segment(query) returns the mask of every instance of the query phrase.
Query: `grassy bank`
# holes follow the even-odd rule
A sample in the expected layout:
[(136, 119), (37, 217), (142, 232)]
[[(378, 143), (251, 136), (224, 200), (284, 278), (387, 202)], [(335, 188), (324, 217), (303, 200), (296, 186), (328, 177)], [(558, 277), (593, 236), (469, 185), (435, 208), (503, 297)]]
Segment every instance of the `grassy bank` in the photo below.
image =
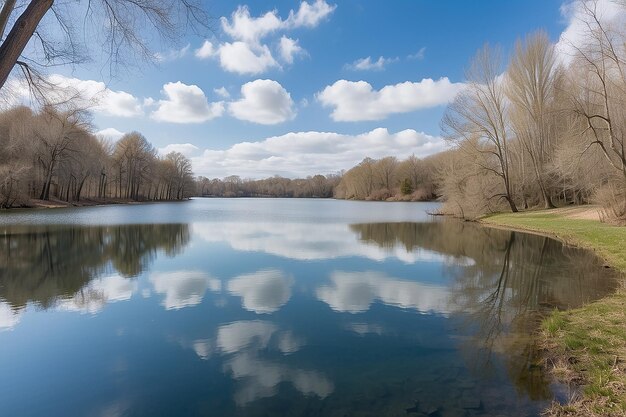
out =
[[(545, 414), (553, 416), (626, 416), (626, 289), (623, 281), (620, 289), (613, 295), (577, 309), (553, 313), (543, 320), (539, 343), (545, 350), (546, 365), (557, 379), (580, 387), (579, 393), (566, 405), (554, 404)], [(569, 244), (591, 249), (604, 259), (608, 265), (626, 274), (626, 227), (613, 226), (596, 220), (592, 220), (593, 216), (573, 214), (569, 210), (558, 209), (519, 213), (496, 214), (481, 219), (482, 224), (534, 232), (553, 236)]]

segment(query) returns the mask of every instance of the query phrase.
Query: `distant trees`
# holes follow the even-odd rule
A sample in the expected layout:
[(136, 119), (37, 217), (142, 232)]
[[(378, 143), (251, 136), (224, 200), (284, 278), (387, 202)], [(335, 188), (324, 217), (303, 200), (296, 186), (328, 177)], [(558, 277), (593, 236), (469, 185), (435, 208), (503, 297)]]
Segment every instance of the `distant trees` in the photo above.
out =
[[(548, 208), (557, 205), (596, 202), (604, 205), (606, 217), (626, 219), (626, 51), (626, 28), (621, 21), (607, 22), (599, 15), (596, 0), (580, 0), (581, 19), (587, 32), (582, 44), (571, 45), (576, 54), (565, 61), (558, 61), (554, 46), (544, 32), (538, 32), (517, 43), (507, 68), (499, 68), (497, 54), (487, 47), (479, 51), (471, 63), (466, 87), (449, 107), (442, 122), (442, 130), (455, 146), (452, 150), (438, 156), (437, 183), (447, 211), (465, 217), (473, 217), (492, 211), (540, 206)], [(622, 2), (617, 7), (626, 7)]]
[(335, 189), (334, 197), (344, 199), (369, 200), (429, 200), (436, 197), (434, 177), (434, 167), (430, 159), (421, 160), (413, 155), (405, 160), (399, 161), (394, 157), (386, 157), (376, 160), (367, 157), (360, 163), (346, 172)]
[(211, 179), (204, 177), (199, 177), (196, 182), (197, 195), (215, 197), (270, 197), (303, 198), (329, 198), (333, 196), (333, 191), (341, 179), (339, 175), (316, 175), (305, 178), (293, 179), (277, 176), (259, 180), (248, 179), (243, 181), (239, 176), (230, 176), (223, 179)]
[(171, 153), (162, 158), (142, 134), (135, 132), (128, 133), (114, 144), (96, 138), (91, 131), (88, 114), (79, 110), (61, 110), (47, 106), (36, 112), (24, 107), (19, 107), (0, 113), (0, 209), (28, 205), (32, 199), (78, 202), (86, 198), (104, 200), (115, 198), (129, 200), (178, 200), (187, 198), (195, 191), (190, 160), (179, 153)]

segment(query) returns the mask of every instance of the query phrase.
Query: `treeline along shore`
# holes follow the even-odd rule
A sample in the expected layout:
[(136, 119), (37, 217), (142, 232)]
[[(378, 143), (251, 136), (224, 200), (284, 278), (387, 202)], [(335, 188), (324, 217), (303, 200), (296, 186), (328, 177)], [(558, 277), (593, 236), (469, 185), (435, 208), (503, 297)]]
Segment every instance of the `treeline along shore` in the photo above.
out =
[(37, 112), (22, 106), (0, 113), (0, 208), (39, 206), (44, 207), (57, 206), (64, 203), (80, 205), (143, 201), (183, 200), (194, 194), (195, 184), (190, 160), (180, 153), (173, 152), (161, 157), (143, 135), (137, 132), (128, 133), (115, 143), (96, 137), (89, 122), (89, 114), (81, 110), (62, 110), (47, 105)]

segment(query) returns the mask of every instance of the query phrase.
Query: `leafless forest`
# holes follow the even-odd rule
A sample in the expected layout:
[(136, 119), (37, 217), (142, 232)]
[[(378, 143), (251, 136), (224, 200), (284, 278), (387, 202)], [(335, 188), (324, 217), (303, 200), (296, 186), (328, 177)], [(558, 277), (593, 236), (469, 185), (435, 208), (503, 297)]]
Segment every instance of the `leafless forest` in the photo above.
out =
[(604, 206), (607, 216), (623, 219), (626, 214), (626, 38), (622, 22), (614, 27), (602, 23), (593, 2), (585, 2), (583, 19), (587, 30), (582, 44), (571, 44), (572, 54), (564, 57), (550, 42), (545, 32), (537, 32), (516, 43), (512, 57), (506, 63), (499, 48), (486, 46), (475, 55), (466, 72), (466, 88), (449, 107), (441, 124), (444, 134), (453, 146), (453, 150), (437, 156), (439, 192), (445, 201), (445, 210), (464, 217), (473, 217), (487, 212), (507, 210), (516, 211), (533, 207), (551, 208), (556, 205), (598, 203)]
[(180, 153), (173, 152), (163, 157), (158, 156), (156, 150), (140, 133), (132, 132), (125, 135), (114, 144), (95, 136), (88, 122), (88, 115), (81, 111), (61, 111), (47, 107), (37, 113), (26, 107), (17, 107), (0, 114), (0, 143), (0, 208), (30, 205), (33, 200), (60, 200), (68, 202), (79, 202), (85, 199), (93, 199), (104, 202), (112, 199), (135, 200), (173, 200), (186, 198), (194, 192), (194, 185), (190, 161)]

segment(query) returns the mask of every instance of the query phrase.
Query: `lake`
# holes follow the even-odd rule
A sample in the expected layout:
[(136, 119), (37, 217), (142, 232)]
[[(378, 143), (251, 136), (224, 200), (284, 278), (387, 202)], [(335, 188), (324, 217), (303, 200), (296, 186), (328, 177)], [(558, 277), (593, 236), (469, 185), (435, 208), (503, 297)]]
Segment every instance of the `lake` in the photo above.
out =
[(554, 399), (567, 399), (567, 390), (548, 379), (532, 336), (542, 315), (552, 310), (573, 308), (606, 295), (617, 288), (614, 273), (592, 254), (545, 237), (483, 227), (476, 224), (431, 217), (426, 212), (437, 208), (437, 203), (389, 203), (294, 199), (195, 199), (187, 202), (63, 209), (0, 212), (0, 409), (5, 416), (487, 416), (510, 415), (535, 416)]

